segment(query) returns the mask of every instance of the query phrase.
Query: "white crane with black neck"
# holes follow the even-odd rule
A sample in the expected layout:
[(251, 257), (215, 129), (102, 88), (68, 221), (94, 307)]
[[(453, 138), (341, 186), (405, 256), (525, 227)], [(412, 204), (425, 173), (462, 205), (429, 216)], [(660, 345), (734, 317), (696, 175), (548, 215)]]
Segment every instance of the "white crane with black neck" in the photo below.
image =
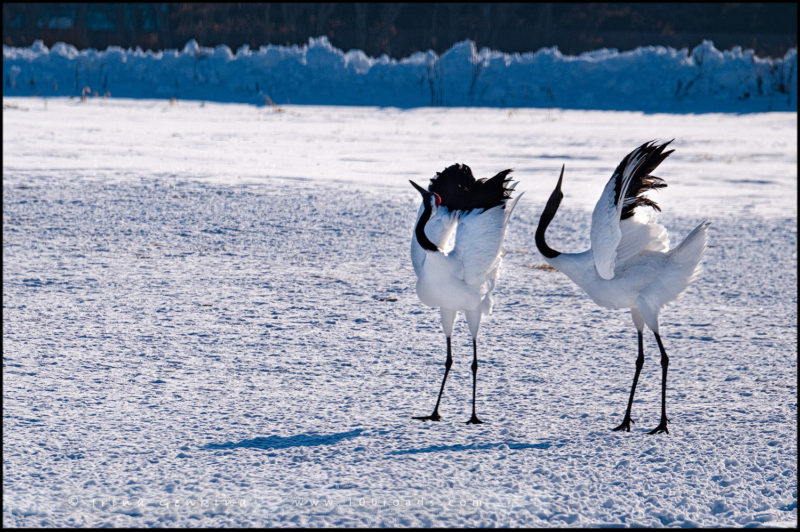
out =
[(606, 308), (630, 308), (633, 321), (638, 333), (638, 353), (634, 378), (625, 415), (621, 424), (612, 430), (630, 431), (631, 409), (638, 378), (644, 362), (643, 343), (643, 329), (645, 325), (653, 331), (661, 354), (662, 383), (660, 424), (649, 433), (667, 433), (666, 392), (668, 357), (659, 334), (659, 312), (664, 306), (678, 297), (698, 275), (700, 261), (706, 247), (709, 222), (704, 220), (676, 247), (670, 250), (667, 230), (655, 221), (655, 210), (661, 211), (656, 203), (643, 195), (647, 191), (667, 186), (663, 180), (649, 174), (675, 150), (663, 151), (672, 141), (657, 146), (651, 141), (640, 146), (622, 159), (605, 188), (593, 211), (590, 235), (592, 248), (581, 253), (561, 253), (550, 248), (545, 240), (545, 231), (555, 215), (563, 196), (561, 190), (564, 168), (540, 218), (535, 237), (536, 246), (549, 264), (566, 275), (586, 292), (595, 303)]
[(439, 407), (446, 380), (452, 363), (451, 338), (458, 310), (464, 312), (473, 340), (473, 392), (471, 424), (483, 423), (476, 415), (477, 357), (477, 336), (482, 317), (491, 312), (493, 303), (492, 294), (503, 254), (502, 245), (507, 225), (520, 194), (511, 200), (511, 192), (516, 184), (507, 176), (512, 170), (504, 170), (491, 178), (476, 180), (468, 166), (456, 163), (433, 177), (427, 190), (410, 181), (423, 197), (411, 243), (411, 258), (418, 280), (416, 286), (417, 294), (424, 305), (440, 308), (441, 321), (447, 342), (447, 356), (444, 375), (435, 407), (431, 415), (414, 417), (414, 419), (440, 421)]

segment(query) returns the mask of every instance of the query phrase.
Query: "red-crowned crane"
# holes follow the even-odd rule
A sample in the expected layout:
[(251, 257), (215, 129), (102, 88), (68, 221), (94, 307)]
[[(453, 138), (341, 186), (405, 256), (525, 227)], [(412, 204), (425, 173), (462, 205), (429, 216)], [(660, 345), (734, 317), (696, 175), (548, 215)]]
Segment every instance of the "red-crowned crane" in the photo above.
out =
[(447, 168), (433, 177), (427, 190), (412, 181), (412, 185), (421, 193), (422, 199), (411, 244), (411, 258), (417, 278), (416, 291), (423, 304), (440, 309), (441, 321), (447, 342), (447, 356), (444, 376), (432, 415), (415, 417), (414, 419), (440, 421), (438, 410), (448, 373), (452, 364), (451, 339), (454, 322), (458, 311), (464, 312), (473, 340), (473, 360), (472, 364), (473, 384), (472, 416), (467, 423), (476, 424), (483, 423), (476, 415), (477, 357), (477, 336), (482, 317), (491, 312), (493, 303), (491, 293), (494, 288), (503, 254), (502, 245), (507, 225), (516, 203), (522, 194), (511, 200), (511, 192), (516, 184), (507, 176), (512, 170), (505, 170), (489, 179), (475, 179), (470, 168), (462, 163)]
[(545, 231), (555, 215), (563, 196), (561, 190), (564, 168), (540, 218), (535, 237), (536, 246), (550, 265), (565, 274), (586, 292), (595, 303), (606, 308), (630, 308), (634, 324), (638, 332), (638, 354), (635, 373), (626, 412), (621, 424), (612, 430), (630, 431), (631, 409), (638, 378), (644, 361), (643, 344), (643, 329), (646, 324), (653, 332), (661, 354), (662, 383), (660, 424), (649, 434), (667, 432), (666, 392), (668, 357), (659, 334), (659, 311), (683, 292), (700, 272), (699, 263), (706, 247), (709, 221), (702, 222), (676, 247), (670, 250), (667, 230), (656, 222), (654, 210), (661, 211), (656, 203), (643, 195), (647, 191), (667, 186), (663, 180), (650, 174), (675, 150), (663, 151), (672, 141), (657, 146), (651, 141), (640, 146), (623, 158), (609, 180), (593, 211), (591, 229), (591, 248), (581, 253), (561, 253), (550, 248), (545, 240)]

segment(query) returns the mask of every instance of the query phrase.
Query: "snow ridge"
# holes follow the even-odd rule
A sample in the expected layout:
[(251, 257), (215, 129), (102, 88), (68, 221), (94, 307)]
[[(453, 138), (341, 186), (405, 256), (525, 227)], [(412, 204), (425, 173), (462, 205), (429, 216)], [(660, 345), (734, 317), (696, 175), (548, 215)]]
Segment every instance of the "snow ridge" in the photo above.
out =
[(473, 41), (460, 41), (440, 56), (430, 50), (397, 60), (384, 55), (373, 59), (360, 50), (343, 51), (334, 47), (324, 35), (301, 46), (266, 45), (254, 51), (245, 45), (234, 53), (226, 46), (202, 47), (193, 39), (181, 50), (145, 51), (110, 46), (104, 51), (79, 49), (60, 42), (49, 49), (40, 40), (27, 48), (3, 46), (3, 96), (80, 96), (84, 91), (116, 97), (201, 100), (258, 104), (358, 105), (408, 107), (433, 106), (498, 107), (527, 107), (665, 112), (756, 112), (797, 110), (797, 48), (789, 49), (783, 58), (762, 58), (740, 47), (720, 52), (708, 39), (690, 51), (653, 45), (623, 52), (613, 49), (601, 49), (574, 56), (562, 54), (556, 46), (534, 52), (509, 54), (485, 48), (478, 51)]

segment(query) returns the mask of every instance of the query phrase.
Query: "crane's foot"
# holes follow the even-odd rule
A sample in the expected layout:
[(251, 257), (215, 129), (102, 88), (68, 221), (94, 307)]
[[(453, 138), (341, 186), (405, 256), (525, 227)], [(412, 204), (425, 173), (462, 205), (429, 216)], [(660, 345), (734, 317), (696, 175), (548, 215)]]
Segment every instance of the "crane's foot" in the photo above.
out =
[(440, 417), (437, 411), (433, 412), (430, 416), (416, 416), (412, 418), (424, 421), (440, 421)]
[(614, 431), (619, 431), (623, 430), (627, 432), (630, 432), (630, 423), (635, 423), (633, 420), (628, 417), (625, 417), (620, 425), (612, 429)]
[(667, 427), (667, 423), (670, 421), (666, 418), (662, 418), (662, 419), (659, 425), (654, 429), (647, 434), (651, 434), (664, 433), (670, 434)]
[(465, 423), (467, 424), (482, 424), (485, 422), (481, 421), (473, 412), (471, 419), (470, 420)]

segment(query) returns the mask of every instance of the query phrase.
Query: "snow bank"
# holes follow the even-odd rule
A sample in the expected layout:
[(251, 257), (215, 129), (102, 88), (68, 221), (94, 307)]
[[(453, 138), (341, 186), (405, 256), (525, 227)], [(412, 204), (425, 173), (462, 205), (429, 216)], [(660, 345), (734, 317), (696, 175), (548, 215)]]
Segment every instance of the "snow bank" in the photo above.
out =
[(440, 56), (432, 51), (418, 52), (399, 61), (388, 57), (372, 58), (359, 50), (344, 52), (332, 46), (327, 37), (311, 38), (306, 46), (267, 46), (252, 51), (246, 45), (234, 53), (225, 45), (205, 49), (192, 39), (182, 50), (146, 51), (110, 47), (104, 51), (79, 49), (59, 42), (49, 50), (40, 40), (28, 48), (3, 47), (3, 92), (5, 96), (80, 96), (86, 86), (99, 95), (136, 98), (169, 98), (264, 104), (366, 105), (407, 107), (440, 106), (532, 107), (667, 112), (742, 112), (791, 111), (797, 109), (797, 49), (790, 49), (783, 58), (758, 58), (751, 49), (717, 50), (709, 40), (691, 50), (649, 46), (625, 52), (603, 49), (572, 56), (564, 55), (555, 47), (522, 54), (508, 54), (483, 48), (479, 52), (472, 41), (461, 41)]

